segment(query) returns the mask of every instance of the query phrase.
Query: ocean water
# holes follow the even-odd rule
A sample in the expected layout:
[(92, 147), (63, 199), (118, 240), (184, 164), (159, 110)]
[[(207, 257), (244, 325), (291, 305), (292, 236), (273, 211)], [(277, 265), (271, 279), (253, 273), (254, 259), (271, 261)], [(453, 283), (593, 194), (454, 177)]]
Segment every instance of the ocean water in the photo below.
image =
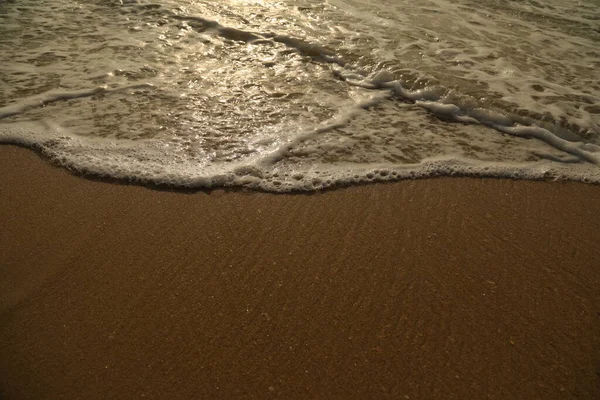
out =
[(421, 0), (171, 0), (0, 0), (0, 142), (19, 144), (39, 150), (56, 163), (81, 172), (142, 182), (191, 187), (239, 186), (270, 191), (313, 190), (337, 185), (446, 175), (491, 176), (530, 179), (563, 179), (600, 183), (600, 3), (596, 0)]

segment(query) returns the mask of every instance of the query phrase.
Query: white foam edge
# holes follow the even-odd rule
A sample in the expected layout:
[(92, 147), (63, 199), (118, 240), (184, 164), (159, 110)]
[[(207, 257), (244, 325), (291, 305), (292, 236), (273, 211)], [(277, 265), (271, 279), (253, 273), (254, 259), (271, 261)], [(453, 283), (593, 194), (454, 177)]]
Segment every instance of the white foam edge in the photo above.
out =
[(153, 84), (143, 83), (110, 88), (103, 86), (87, 89), (68, 91), (61, 91), (55, 90), (43, 93), (39, 95), (28, 97), (3, 107), (0, 107), (0, 119), (24, 113), (26, 111), (33, 108), (43, 107), (54, 102), (92, 96), (99, 94), (107, 94), (120, 92), (128, 90), (153, 88)]
[(315, 164), (302, 168), (302, 164), (291, 166), (264, 164), (259, 156), (251, 157), (239, 162), (210, 165), (187, 159), (174, 160), (172, 152), (166, 150), (165, 142), (157, 140), (112, 142), (104, 139), (85, 138), (66, 135), (58, 129), (31, 122), (0, 124), (0, 142), (30, 147), (38, 150), (56, 164), (81, 173), (139, 183), (191, 188), (239, 187), (278, 193), (312, 191), (348, 185), (447, 176), (489, 177), (534, 180), (566, 180), (600, 184), (600, 170), (594, 165), (558, 163), (547, 160), (530, 163), (515, 164), (482, 162), (447, 156), (427, 159), (418, 164), (403, 165), (387, 164)]
[(568, 141), (545, 128), (534, 125), (523, 125), (514, 123), (510, 117), (500, 113), (480, 108), (461, 107), (456, 104), (445, 102), (435, 89), (426, 89), (411, 91), (404, 88), (399, 80), (394, 80), (392, 74), (386, 71), (378, 71), (359, 80), (359, 75), (353, 70), (347, 71), (338, 67), (334, 69), (335, 74), (345, 80), (348, 84), (370, 89), (387, 89), (403, 99), (412, 101), (416, 105), (427, 110), (435, 115), (449, 118), (461, 123), (478, 124), (484, 125), (506, 134), (519, 137), (534, 138), (550, 145), (556, 149), (576, 157), (583, 161), (593, 164), (600, 164), (600, 146), (589, 143)]
[(336, 116), (313, 129), (295, 136), (286, 142), (281, 144), (273, 151), (269, 154), (263, 156), (259, 163), (265, 165), (273, 165), (285, 157), (291, 149), (309, 140), (314, 139), (323, 134), (345, 126), (362, 111), (375, 106), (392, 96), (387, 92), (378, 92), (365, 99), (359, 101), (352, 107), (346, 110), (341, 115)]

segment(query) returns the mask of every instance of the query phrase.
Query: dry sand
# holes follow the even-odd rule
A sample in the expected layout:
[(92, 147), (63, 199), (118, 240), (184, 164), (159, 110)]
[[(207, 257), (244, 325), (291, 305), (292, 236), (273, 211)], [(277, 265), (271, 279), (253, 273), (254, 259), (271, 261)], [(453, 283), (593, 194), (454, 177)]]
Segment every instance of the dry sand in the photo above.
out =
[(529, 399), (600, 398), (600, 187), (573, 183), (521, 182), (485, 179), (435, 179), (347, 188), (309, 195), (281, 195), (223, 191), (180, 193), (83, 179), (51, 166), (31, 151), (2, 145), (0, 153), (0, 393), (2, 399), (43, 398), (260, 398)]

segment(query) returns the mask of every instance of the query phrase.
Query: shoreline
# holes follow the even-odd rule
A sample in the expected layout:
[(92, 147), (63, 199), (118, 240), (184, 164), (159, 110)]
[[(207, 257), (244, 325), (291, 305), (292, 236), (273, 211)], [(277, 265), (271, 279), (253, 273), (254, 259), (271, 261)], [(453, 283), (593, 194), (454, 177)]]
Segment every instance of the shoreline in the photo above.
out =
[(596, 242), (600, 228), (600, 186), (569, 182), (517, 181), (494, 178), (436, 178), (354, 186), (303, 194), (277, 194), (239, 190), (167, 190), (80, 177), (46, 162), (30, 149), (0, 145), (0, 244), (0, 397), (5, 398), (166, 398), (484, 398), (596, 398), (600, 396), (600, 250)]

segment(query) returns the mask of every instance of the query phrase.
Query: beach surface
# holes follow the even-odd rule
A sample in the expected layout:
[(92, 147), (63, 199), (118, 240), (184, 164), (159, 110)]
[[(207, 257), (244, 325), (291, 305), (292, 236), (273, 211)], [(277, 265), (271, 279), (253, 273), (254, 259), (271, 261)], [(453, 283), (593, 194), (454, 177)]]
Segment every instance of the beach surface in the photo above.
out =
[(533, 399), (600, 399), (600, 186), (560, 182), (531, 182), (494, 179), (442, 178), (344, 188), (320, 193), (287, 195), (224, 190), (180, 192), (85, 179), (53, 166), (30, 150), (6, 145), (0, 147), (0, 391), (1, 399), (48, 398), (256, 398)]

